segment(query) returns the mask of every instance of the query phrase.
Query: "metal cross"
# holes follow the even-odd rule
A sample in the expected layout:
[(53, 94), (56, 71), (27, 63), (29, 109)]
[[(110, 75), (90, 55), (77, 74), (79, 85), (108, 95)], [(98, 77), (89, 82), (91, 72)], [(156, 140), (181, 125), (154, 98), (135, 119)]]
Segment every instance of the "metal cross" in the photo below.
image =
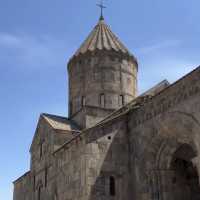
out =
[(103, 3), (103, 0), (101, 0), (100, 4), (97, 4), (98, 8), (99, 6), (101, 10), (101, 15), (100, 20), (103, 20), (104, 19), (103, 14), (103, 9), (105, 9), (106, 8)]

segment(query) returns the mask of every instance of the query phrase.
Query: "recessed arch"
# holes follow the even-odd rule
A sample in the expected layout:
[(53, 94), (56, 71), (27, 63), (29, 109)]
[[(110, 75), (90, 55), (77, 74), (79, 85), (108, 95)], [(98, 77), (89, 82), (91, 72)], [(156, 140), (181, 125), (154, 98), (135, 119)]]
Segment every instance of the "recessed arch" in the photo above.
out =
[(178, 199), (189, 200), (199, 200), (200, 198), (200, 194), (199, 177), (197, 169), (194, 163), (193, 164), (193, 160), (197, 155), (193, 148), (190, 145), (186, 144), (182, 144), (176, 151), (173, 155), (172, 158), (171, 167), (170, 165), (172, 173), (171, 181), (169, 178), (169, 183), (171, 190), (171, 199), (174, 200)]

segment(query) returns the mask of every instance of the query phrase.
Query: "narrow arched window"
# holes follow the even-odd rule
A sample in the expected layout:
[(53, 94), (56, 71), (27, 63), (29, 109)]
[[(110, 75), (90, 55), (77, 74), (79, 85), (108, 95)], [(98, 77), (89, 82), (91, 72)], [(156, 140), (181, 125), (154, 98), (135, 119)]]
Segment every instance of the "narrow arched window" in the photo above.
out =
[(42, 187), (40, 186), (39, 185), (38, 192), (38, 200), (41, 200), (41, 191)]
[(48, 177), (48, 168), (45, 168), (45, 187), (47, 187)]
[(119, 98), (119, 106), (123, 106), (124, 104), (124, 95), (120, 95)]
[(40, 153), (39, 151), (40, 155), (40, 159), (43, 155), (44, 149), (44, 141), (41, 141), (40, 146)]
[(81, 101), (81, 105), (82, 107), (86, 105), (86, 100), (85, 96), (82, 96)]
[(100, 105), (103, 109), (105, 106), (105, 95), (104, 94), (100, 94)]
[(69, 114), (72, 115), (73, 113), (73, 105), (71, 101), (70, 100), (69, 107)]
[(115, 182), (115, 178), (112, 176), (110, 176), (110, 181), (109, 179), (110, 183), (109, 185), (110, 189), (109, 187), (110, 193), (111, 196), (115, 196), (116, 192), (116, 188), (114, 187), (116, 187)]
[(35, 192), (35, 189), (36, 185), (35, 187), (36, 181), (36, 177), (34, 173), (33, 180), (33, 189)]

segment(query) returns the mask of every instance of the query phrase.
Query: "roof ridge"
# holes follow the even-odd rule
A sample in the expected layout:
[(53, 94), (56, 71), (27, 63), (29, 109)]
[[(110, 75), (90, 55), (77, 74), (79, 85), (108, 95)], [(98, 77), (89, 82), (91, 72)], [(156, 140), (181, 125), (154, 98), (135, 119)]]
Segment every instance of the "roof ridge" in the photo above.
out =
[(71, 127), (75, 127), (74, 128), (70, 129), (75, 131), (78, 130), (80, 131), (81, 129), (79, 125), (73, 120), (72, 119), (60, 116), (47, 114), (46, 113), (44, 114), (45, 113), (41, 114), (41, 115), (53, 129), (63, 129), (63, 127), (61, 128), (54, 128), (59, 124), (63, 126), (70, 125)]
[(62, 118), (67, 120), (71, 120), (67, 117), (66, 117), (58, 115), (46, 113), (42, 113), (41, 115), (46, 116), (57, 117)]
[[(88, 43), (87, 49), (90, 49), (90, 45), (92, 44), (94, 38), (96, 37), (97, 33), (93, 33), (95, 34), (93, 35)], [(97, 27), (96, 25), (95, 29), (90, 33), (92, 34), (95, 30)]]

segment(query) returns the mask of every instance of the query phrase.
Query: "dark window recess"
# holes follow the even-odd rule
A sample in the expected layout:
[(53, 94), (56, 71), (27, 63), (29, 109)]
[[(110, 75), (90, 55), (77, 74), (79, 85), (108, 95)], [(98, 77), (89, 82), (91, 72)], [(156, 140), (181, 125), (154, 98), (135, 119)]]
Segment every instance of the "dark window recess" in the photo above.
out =
[(36, 176), (34, 174), (33, 179), (33, 189), (35, 192), (35, 186), (36, 180)]
[(82, 107), (86, 105), (86, 100), (85, 96), (82, 96), (81, 101), (81, 103)]
[(48, 168), (45, 168), (45, 187), (47, 187), (48, 177)]
[(116, 189), (115, 186), (116, 188), (115, 183), (115, 179), (112, 175), (110, 178), (110, 189), (109, 187), (110, 191), (110, 196), (115, 196), (116, 192)]
[(38, 200), (41, 200), (41, 185), (38, 189)]
[(40, 155), (40, 159), (43, 155), (44, 151), (44, 142), (43, 140), (40, 144), (40, 153), (39, 151)]
[(173, 177), (172, 182), (174, 185), (176, 182), (176, 177)]
[(105, 106), (105, 95), (104, 94), (100, 94), (100, 105), (103, 109)]
[(124, 105), (124, 95), (120, 95), (119, 98), (119, 105), (122, 106)]
[(73, 106), (72, 102), (70, 102), (69, 107), (70, 111), (70, 115), (72, 115), (73, 111)]

